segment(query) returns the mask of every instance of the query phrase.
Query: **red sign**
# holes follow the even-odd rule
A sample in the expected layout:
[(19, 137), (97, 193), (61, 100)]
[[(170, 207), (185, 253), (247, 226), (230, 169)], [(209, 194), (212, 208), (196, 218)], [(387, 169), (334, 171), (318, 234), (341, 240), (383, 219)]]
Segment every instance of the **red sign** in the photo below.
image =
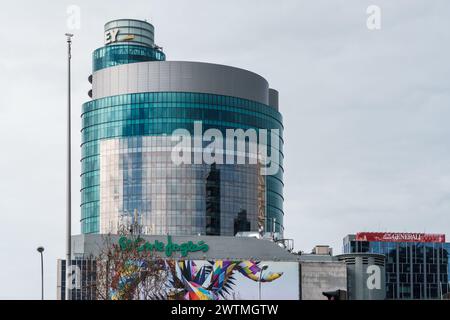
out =
[(361, 232), (356, 234), (356, 241), (389, 242), (424, 242), (445, 243), (445, 234), (436, 234), (414, 233), (392, 233), (370, 232)]

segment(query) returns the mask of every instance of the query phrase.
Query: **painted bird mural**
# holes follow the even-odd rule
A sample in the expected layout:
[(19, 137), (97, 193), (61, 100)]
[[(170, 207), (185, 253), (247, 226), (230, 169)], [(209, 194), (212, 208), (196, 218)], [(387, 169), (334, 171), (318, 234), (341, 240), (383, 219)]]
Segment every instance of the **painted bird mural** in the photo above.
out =
[(247, 278), (257, 282), (270, 282), (279, 278), (284, 274), (281, 272), (268, 272), (261, 274), (262, 270), (259, 266), (260, 262), (249, 261), (235, 261), (227, 260), (209, 261), (208, 264), (198, 268), (195, 261), (179, 261), (176, 265), (176, 274), (180, 282), (184, 284), (185, 295), (183, 297), (187, 300), (214, 300), (225, 299), (227, 295), (231, 294), (236, 280), (235, 273), (238, 272)]
[[(215, 300), (226, 299), (228, 295), (232, 295), (236, 280), (235, 276), (238, 272), (245, 277), (256, 282), (271, 282), (281, 277), (284, 273), (266, 271), (264, 274), (259, 262), (251, 261), (235, 261), (229, 260), (207, 261), (200, 268), (194, 260), (166, 260), (162, 265), (167, 270), (169, 270), (169, 276), (166, 296), (158, 296), (157, 299), (182, 300)], [(138, 261), (130, 261), (122, 266), (121, 270), (114, 275), (111, 293), (112, 299), (122, 300), (130, 298), (128, 293), (134, 291), (139, 284), (139, 269), (146, 266)]]

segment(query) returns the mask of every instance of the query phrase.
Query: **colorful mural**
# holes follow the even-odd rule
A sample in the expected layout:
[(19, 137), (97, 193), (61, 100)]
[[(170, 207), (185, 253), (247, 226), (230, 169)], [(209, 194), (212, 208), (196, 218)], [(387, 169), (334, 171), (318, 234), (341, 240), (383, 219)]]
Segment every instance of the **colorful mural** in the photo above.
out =
[[(246, 298), (241, 289), (236, 292), (236, 288), (239, 287), (241, 282), (245, 282), (245, 279), (255, 283), (269, 283), (275, 281), (283, 276), (284, 272), (277, 270), (270, 270), (275, 262), (266, 264), (261, 262), (248, 260), (244, 261), (220, 260), (214, 261), (196, 260), (160, 260), (161, 267), (169, 275), (165, 284), (165, 294), (160, 294), (153, 297), (158, 299), (181, 300), (214, 300), (235, 299), (238, 294), (240, 298)], [(130, 261), (122, 266), (113, 276), (110, 291), (112, 299), (130, 299), (128, 292), (136, 292), (136, 288), (140, 285), (140, 271), (146, 268), (145, 263), (137, 261)], [(298, 275), (295, 270), (293, 272), (294, 276)]]
[[(248, 261), (231, 261), (227, 260), (209, 261), (206, 262), (188, 260), (175, 262), (176, 269), (174, 273), (183, 285), (181, 288), (178, 286), (179, 282), (173, 281), (174, 288), (185, 290), (184, 300), (215, 300), (224, 299), (233, 292), (233, 288), (236, 281), (235, 273), (239, 273), (248, 279), (255, 281), (268, 282), (276, 280), (282, 276), (283, 272), (275, 272), (266, 271), (265, 274), (260, 266), (260, 262)], [(199, 262), (203, 265), (198, 266)]]
[(141, 261), (135, 260), (136, 261), (130, 260), (120, 266), (116, 272), (114, 272), (111, 281), (110, 296), (112, 300), (126, 300), (133, 299), (129, 295), (130, 292), (135, 292), (136, 287), (139, 285), (139, 270), (146, 268), (146, 263)]

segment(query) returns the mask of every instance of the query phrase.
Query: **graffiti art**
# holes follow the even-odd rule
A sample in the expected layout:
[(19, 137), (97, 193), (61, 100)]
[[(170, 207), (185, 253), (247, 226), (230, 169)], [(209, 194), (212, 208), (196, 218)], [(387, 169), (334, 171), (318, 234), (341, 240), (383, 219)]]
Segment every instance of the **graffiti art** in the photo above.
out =
[[(245, 278), (256, 282), (271, 282), (276, 280), (282, 276), (284, 272), (273, 272), (268, 270), (268, 266), (261, 266), (261, 262), (248, 260), (243, 261), (223, 260), (212, 261), (178, 260), (163, 260), (160, 265), (168, 275), (164, 295), (159, 294), (152, 298), (174, 300), (218, 300), (227, 299), (233, 295), (233, 291), (236, 283), (236, 275), (239, 274)], [(138, 261), (129, 261), (116, 271), (112, 280), (110, 293), (112, 299), (121, 300), (130, 298), (130, 292), (135, 293), (142, 281), (141, 272), (146, 268), (145, 263)]]

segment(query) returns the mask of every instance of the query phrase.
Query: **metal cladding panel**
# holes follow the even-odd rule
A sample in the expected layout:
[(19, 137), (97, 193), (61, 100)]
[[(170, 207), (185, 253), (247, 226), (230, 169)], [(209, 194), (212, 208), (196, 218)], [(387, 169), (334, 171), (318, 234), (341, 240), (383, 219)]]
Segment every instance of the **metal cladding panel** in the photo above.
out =
[(142, 91), (146, 89), (146, 82), (147, 84), (149, 80), (148, 75), (148, 68), (147, 66), (142, 64), (138, 64), (137, 86), (137, 91)]
[(119, 77), (118, 78), (118, 90), (123, 90), (127, 88), (128, 86), (128, 73), (126, 73), (126, 74)]
[(111, 87), (111, 90), (117, 90), (120, 88), (118, 87), (119, 81), (119, 75), (117, 71), (118, 70), (110, 70), (112, 71), (110, 75), (111, 77), (110, 83)]
[(110, 87), (111, 73), (107, 73), (109, 74), (104, 74), (103, 77), (103, 83), (100, 83), (99, 86), (103, 91), (107, 90), (107, 85), (109, 85)]
[[(160, 77), (160, 71), (159, 64), (157, 68), (154, 67), (149, 64), (147, 64), (147, 69), (149, 82), (153, 81), (155, 86), (156, 92), (158, 92), (160, 87), (160, 83), (156, 81), (153, 80), (155, 79), (159, 79)], [(146, 85), (148, 85), (147, 83)]]
[[(110, 85), (106, 84), (106, 92), (109, 92), (108, 91), (112, 93), (117, 92), (121, 92), (122, 90), (134, 92), (138, 92), (137, 85), (138, 87), (138, 66), (139, 65), (137, 63), (129, 64), (125, 65), (126, 67), (121, 70), (121, 68), (118, 68), (114, 67), (105, 69), (105, 70), (109, 70), (110, 68), (113, 73), (112, 69), (116, 69), (116, 73), (117, 71), (121, 77), (127, 75), (128, 81), (128, 87), (126, 88), (119, 88), (119, 90), (115, 91), (113, 89)], [(107, 96), (117, 95), (115, 94), (109, 94)], [(118, 93), (116, 94), (120, 94), (122, 93)], [(126, 93), (128, 92), (123, 92)]]
[(192, 64), (180, 64), (181, 71), (180, 72), (181, 76), (180, 81), (181, 79), (181, 88), (184, 89), (185, 92), (187, 92), (188, 85), (191, 80), (192, 80), (193, 66)]
[[(124, 94), (147, 92), (190, 92), (205, 93), (232, 96), (250, 100), (269, 105), (269, 89), (268, 82), (262, 77), (250, 71), (232, 67), (214, 64), (194, 62), (170, 61), (153, 61), (120, 65), (100, 70), (93, 74), (93, 99)], [(126, 88), (123, 84), (127, 83)], [(125, 83), (123, 78), (127, 79)]]
[(279, 94), (277, 90), (270, 88), (269, 91), (269, 105), (276, 110), (278, 110), (279, 102)]
[[(98, 83), (102, 81), (98, 78), (97, 77), (97, 81), (95, 83), (91, 80), (92, 82), (92, 92), (96, 91), (94, 92), (97, 92), (98, 91), (97, 86)], [(92, 80), (93, 78), (93, 77), (91, 74), (91, 78)]]
[[(159, 78), (159, 85), (163, 88), (170, 88), (166, 91), (173, 91), (171, 90), (170, 90), (171, 86), (170, 77), (170, 71), (171, 69), (169, 64), (160, 64), (159, 67), (160, 71)], [(149, 83), (148, 82), (147, 87), (149, 87), (152, 92), (154, 87), (153, 83)], [(156, 82), (158, 82), (157, 78), (156, 80), (155, 78)]]
[(178, 65), (173, 65), (169, 72), (170, 72), (171, 86), (176, 88), (177, 87), (179, 88), (183, 86), (183, 72), (181, 64), (176, 64)]

